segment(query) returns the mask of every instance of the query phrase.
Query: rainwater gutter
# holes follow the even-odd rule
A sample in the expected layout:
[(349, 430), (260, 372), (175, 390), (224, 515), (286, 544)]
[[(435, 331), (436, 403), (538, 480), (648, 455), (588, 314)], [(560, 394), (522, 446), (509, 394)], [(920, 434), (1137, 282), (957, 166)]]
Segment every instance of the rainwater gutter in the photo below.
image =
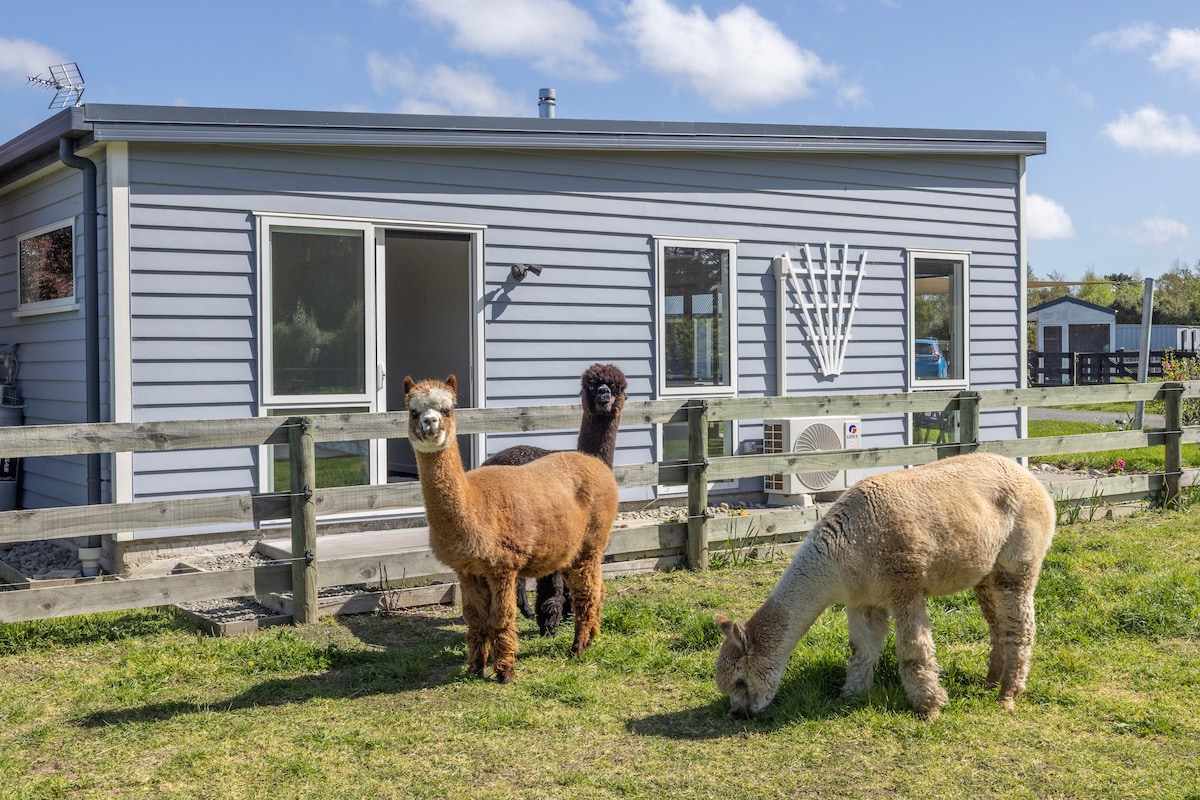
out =
[[(99, 369), (100, 360), (99, 307), (99, 262), (97, 165), (92, 161), (74, 153), (74, 141), (64, 136), (59, 139), (59, 158), (66, 166), (83, 171), (84, 273), (85, 352), (86, 423), (100, 423), (100, 392)], [(87, 457), (87, 504), (96, 506), (102, 502), (101, 483), (101, 454), (91, 452)], [(88, 548), (101, 548), (101, 542), (99, 534), (88, 537)]]

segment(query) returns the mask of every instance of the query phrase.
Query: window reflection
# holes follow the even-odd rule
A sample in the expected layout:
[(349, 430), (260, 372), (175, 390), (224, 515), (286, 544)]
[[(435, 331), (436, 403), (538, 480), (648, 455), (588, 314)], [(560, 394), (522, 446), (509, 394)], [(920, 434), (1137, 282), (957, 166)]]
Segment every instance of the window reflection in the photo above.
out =
[(919, 381), (942, 380), (962, 380), (965, 374), (965, 278), (964, 261), (927, 258), (914, 258), (913, 263), (913, 316), (912, 367), (914, 379)]

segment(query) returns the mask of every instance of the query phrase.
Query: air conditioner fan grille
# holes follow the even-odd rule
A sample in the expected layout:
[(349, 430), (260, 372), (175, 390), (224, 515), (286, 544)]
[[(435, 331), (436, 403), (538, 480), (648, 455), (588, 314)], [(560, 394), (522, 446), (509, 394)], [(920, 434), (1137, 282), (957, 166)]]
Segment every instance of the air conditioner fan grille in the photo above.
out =
[[(833, 427), (823, 423), (815, 423), (805, 427), (798, 435), (792, 448), (793, 452), (805, 452), (844, 449), (840, 434)], [(804, 487), (811, 490), (823, 490), (832, 484), (838, 475), (839, 470), (824, 470), (797, 474), (797, 478)]]

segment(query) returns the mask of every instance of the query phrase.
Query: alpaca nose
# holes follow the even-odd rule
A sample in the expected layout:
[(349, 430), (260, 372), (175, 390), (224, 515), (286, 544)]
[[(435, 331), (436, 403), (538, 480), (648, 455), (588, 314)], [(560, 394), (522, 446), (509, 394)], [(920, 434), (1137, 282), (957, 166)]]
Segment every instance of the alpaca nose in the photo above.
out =
[(612, 403), (612, 393), (610, 388), (606, 385), (603, 385), (598, 388), (596, 393), (598, 401), (604, 404)]
[(420, 426), (423, 433), (428, 436), (435, 435), (438, 431), (440, 427), (441, 417), (437, 412), (431, 410), (423, 413), (420, 418)]

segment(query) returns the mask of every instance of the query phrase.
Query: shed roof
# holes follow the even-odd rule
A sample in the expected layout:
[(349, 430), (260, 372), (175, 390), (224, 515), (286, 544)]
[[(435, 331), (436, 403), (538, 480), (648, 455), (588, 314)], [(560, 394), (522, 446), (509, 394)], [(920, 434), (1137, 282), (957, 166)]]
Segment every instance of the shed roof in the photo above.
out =
[(1042, 310), (1062, 304), (1069, 304), (1078, 306), (1087, 309), (1106, 313), (1115, 316), (1117, 311), (1113, 308), (1102, 306), (1070, 296), (1064, 296), (1039, 304), (1033, 307), (1028, 310), (1028, 315), (1031, 316)]
[(561, 118), (483, 117), (95, 104), (91, 103), (62, 111), (0, 146), (0, 186), (57, 160), (58, 142), (63, 136), (75, 140), (77, 148), (96, 142), (180, 142), (300, 145), (342, 145), (627, 150), (721, 151), (1034, 155), (1046, 153), (1045, 132), (979, 130), (596, 120)]

